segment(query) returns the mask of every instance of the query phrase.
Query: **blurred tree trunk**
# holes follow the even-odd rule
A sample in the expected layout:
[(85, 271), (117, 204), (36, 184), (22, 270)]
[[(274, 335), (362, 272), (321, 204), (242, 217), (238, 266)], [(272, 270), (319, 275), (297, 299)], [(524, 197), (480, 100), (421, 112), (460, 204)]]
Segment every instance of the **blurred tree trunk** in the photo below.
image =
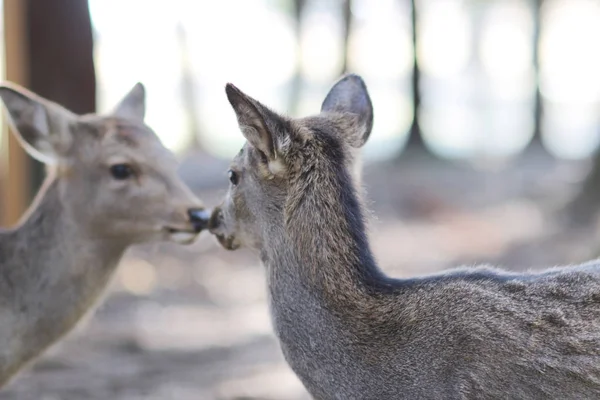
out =
[(198, 118), (198, 105), (196, 89), (196, 81), (189, 56), (189, 51), (187, 31), (183, 23), (179, 23), (176, 28), (178, 41), (179, 41), (181, 57), (181, 83), (183, 103), (183, 107), (189, 122), (189, 131), (191, 135), (188, 145), (190, 150), (197, 151), (202, 150), (202, 144), (200, 138), (200, 126)]
[[(0, 160), (0, 200), (1, 222), (2, 226), (13, 226), (18, 222), (25, 210), (30, 198), (29, 184), (30, 170), (30, 159), (16, 137), (9, 132), (9, 128), (4, 118), (2, 141), (0, 148), (1, 155)], [(3, 12), (5, 56), (5, 67), (6, 79), (21, 85), (27, 85), (27, 68), (28, 64), (26, 51), (24, 51), (25, 35), (24, 3), (20, 0), (3, 0)]]
[(417, 49), (418, 37), (417, 28), (418, 20), (416, 0), (411, 0), (411, 17), (412, 39), (412, 45), (414, 52), (412, 72), (412, 85), (413, 107), (414, 111), (413, 120), (410, 128), (409, 137), (407, 143), (407, 151), (427, 152), (427, 150), (421, 132), (418, 113), (421, 104), (420, 81), (420, 70), (417, 58)]
[(342, 29), (342, 40), (343, 38), (342, 47), (342, 64), (340, 74), (340, 76), (348, 72), (349, 54), (349, 42), (352, 29), (352, 21), (353, 23), (352, 14), (352, 0), (343, 0), (342, 5), (342, 18), (343, 22)]
[[(93, 61), (93, 50), (92, 31), (87, 0), (4, 0), (4, 12), (6, 56), (6, 75), (7, 79), (24, 86), (44, 97), (59, 103), (77, 113), (87, 113), (95, 111), (96, 106), (95, 75)], [(12, 135), (8, 135), (5, 142), (9, 145), (3, 150), (8, 152), (7, 174), (2, 181), (2, 223), (8, 225), (16, 223), (33, 197), (43, 179), (44, 169), (42, 165), (25, 154)]]
[(288, 111), (291, 115), (295, 115), (298, 110), (299, 102), (301, 93), (301, 89), (303, 81), (302, 70), (302, 51), (301, 47), (302, 25), (302, 20), (305, 7), (307, 0), (293, 0), (293, 13), (294, 29), (296, 44), (294, 71), (291, 84), (288, 101)]
[(533, 61), (535, 85), (534, 106), (534, 134), (526, 150), (534, 148), (537, 150), (541, 150), (546, 151), (542, 143), (541, 136), (542, 132), (541, 127), (541, 122), (543, 114), (543, 103), (540, 90), (540, 73), (539, 50), (541, 26), (541, 13), (540, 11), (544, 0), (533, 0), (532, 8), (533, 18), (533, 41), (532, 45), (533, 49)]
[[(93, 58), (93, 40), (91, 22), (87, 0), (26, 0), (25, 17), (25, 32), (29, 65), (28, 87), (34, 92), (63, 106), (79, 114), (96, 112), (96, 85)], [(32, 193), (36, 191), (43, 179), (44, 169), (40, 163), (32, 160), (33, 166)]]
[[(303, 16), (306, 6), (307, 0), (293, 0), (293, 10), (294, 28), (297, 45), (294, 73), (292, 80), (288, 102), (288, 110), (292, 115), (297, 112), (300, 98), (303, 81), (302, 70), (302, 50), (300, 44), (302, 33), (302, 28)], [(342, 63), (339, 74), (340, 76), (348, 72), (349, 45), (349, 41), (352, 28), (352, 0), (342, 0)]]

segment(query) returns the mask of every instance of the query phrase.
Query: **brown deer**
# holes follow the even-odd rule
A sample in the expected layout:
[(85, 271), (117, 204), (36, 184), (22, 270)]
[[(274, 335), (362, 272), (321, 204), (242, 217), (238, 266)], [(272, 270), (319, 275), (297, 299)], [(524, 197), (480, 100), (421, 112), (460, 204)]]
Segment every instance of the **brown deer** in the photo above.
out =
[(81, 318), (95, 303), (109, 282), (125, 250), (132, 244), (160, 240), (170, 240), (180, 243), (190, 243), (207, 224), (209, 215), (176, 173), (177, 164), (172, 153), (165, 148), (152, 130), (143, 123), (145, 108), (145, 92), (142, 84), (136, 84), (110, 115), (76, 115), (58, 105), (14, 85), (0, 85), (0, 95), (6, 107), (13, 130), (25, 149), (33, 156), (47, 164), (48, 176), (30, 208), (16, 228), (0, 231), (0, 387), (21, 368), (72, 329)]
[(365, 231), (364, 213), (352, 173), (355, 149), (367, 141), (373, 122), (373, 112), (367, 89), (359, 76), (349, 75), (337, 82), (325, 99), (320, 114), (295, 120), (277, 114), (228, 83), (226, 92), (247, 142), (233, 161), (229, 173), (230, 187), (223, 204), (214, 210), (209, 227), (224, 247), (232, 250), (244, 245), (258, 251), (266, 269), (273, 324), (286, 360), (315, 399), (329, 399), (585, 399), (600, 398), (600, 267), (594, 263), (536, 273), (512, 274), (489, 268), (462, 269), (409, 279), (391, 279), (378, 270)]

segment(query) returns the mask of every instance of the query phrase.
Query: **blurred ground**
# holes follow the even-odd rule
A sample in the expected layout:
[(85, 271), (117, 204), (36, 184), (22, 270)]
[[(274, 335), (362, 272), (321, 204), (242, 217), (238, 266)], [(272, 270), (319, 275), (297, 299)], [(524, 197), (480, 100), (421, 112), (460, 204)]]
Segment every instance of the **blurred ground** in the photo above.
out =
[[(285, 364), (272, 334), (265, 297), (265, 284), (262, 270), (255, 255), (245, 251), (227, 252), (219, 248), (207, 233), (195, 245), (184, 247), (167, 244), (135, 248), (128, 253), (106, 298), (95, 314), (2, 392), (0, 399), (49, 400), (233, 399), (296, 400), (308, 398), (300, 384)], [(367, 166), (364, 182), (367, 186), (372, 246), (383, 268), (393, 276), (406, 276), (427, 273), (460, 264), (496, 261), (515, 269), (582, 261), (593, 256), (596, 249), (595, 225), (566, 231), (552, 215), (575, 191), (586, 172), (586, 164), (557, 163), (541, 154), (532, 153), (509, 165), (480, 169), (464, 164), (450, 164), (424, 157), (407, 156), (395, 163)], [(183, 164), (182, 174), (209, 206), (215, 205), (226, 188), (225, 163), (216, 163), (203, 157), (192, 157)]]

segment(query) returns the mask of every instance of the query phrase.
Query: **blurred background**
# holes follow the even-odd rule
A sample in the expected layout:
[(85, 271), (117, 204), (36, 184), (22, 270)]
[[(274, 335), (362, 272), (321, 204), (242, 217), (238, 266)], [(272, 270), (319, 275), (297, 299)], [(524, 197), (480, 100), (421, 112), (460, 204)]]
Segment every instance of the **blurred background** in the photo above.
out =
[[(316, 113), (331, 84), (345, 71), (361, 74), (369, 87), (375, 110), (374, 132), (364, 151), (372, 246), (383, 269), (393, 276), (421, 275), (460, 264), (492, 262), (516, 270), (584, 261), (600, 254), (598, 214), (600, 194), (600, 54), (600, 2), (594, 0), (14, 0), (2, 0), (1, 76), (80, 113), (108, 111), (135, 82), (142, 81), (147, 87), (147, 122), (181, 159), (181, 175), (209, 207), (218, 204), (227, 187), (226, 168), (244, 142), (223, 91), (227, 81), (277, 110), (295, 116)], [(0, 393), (0, 399), (64, 400), (79, 399), (261, 399), (296, 400), (309, 398), (282, 359), (269, 323), (263, 272), (257, 258), (247, 251), (225, 252), (205, 233), (193, 246), (159, 245), (137, 247), (129, 251), (108, 294), (94, 316)], [(1, 134), (0, 205), (3, 227), (16, 223), (44, 178), (44, 169), (25, 154), (5, 127)]]

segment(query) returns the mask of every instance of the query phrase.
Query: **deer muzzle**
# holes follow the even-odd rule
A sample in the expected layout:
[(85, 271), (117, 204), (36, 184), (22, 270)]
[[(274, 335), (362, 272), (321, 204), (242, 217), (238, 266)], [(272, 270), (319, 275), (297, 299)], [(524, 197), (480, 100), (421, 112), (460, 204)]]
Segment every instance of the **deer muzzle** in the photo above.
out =
[(235, 235), (231, 234), (228, 235), (226, 229), (224, 222), (224, 218), (222, 210), (220, 207), (216, 207), (213, 211), (210, 217), (208, 224), (208, 228), (210, 232), (214, 235), (221, 246), (228, 250), (235, 250), (240, 247), (235, 239)]
[(197, 233), (201, 232), (209, 227), (209, 222), (211, 218), (211, 212), (205, 209), (201, 209), (189, 209), (188, 212), (189, 219)]

